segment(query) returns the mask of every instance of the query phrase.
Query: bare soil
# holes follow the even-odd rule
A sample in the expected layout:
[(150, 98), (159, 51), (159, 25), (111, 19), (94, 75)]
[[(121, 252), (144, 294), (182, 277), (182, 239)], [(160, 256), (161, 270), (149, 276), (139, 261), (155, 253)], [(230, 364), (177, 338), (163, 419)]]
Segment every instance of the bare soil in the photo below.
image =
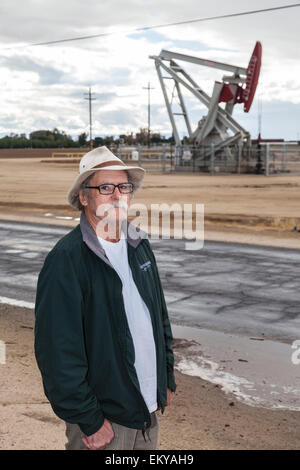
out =
[[(235, 175), (165, 174), (147, 172), (143, 189), (136, 194), (134, 201), (146, 204), (148, 208), (153, 203), (205, 204), (205, 239), (263, 244), (269, 246), (286, 246), (292, 248), (300, 248), (300, 233), (292, 230), (295, 225), (300, 226), (300, 176), (275, 176)], [(176, 373), (177, 389), (174, 401), (163, 416), (159, 415), (160, 429), (159, 449), (298, 449), (300, 430), (299, 412), (283, 410), (272, 410), (251, 407), (236, 401), (234, 397), (225, 394), (216, 386), (199, 378)], [(42, 389), (42, 383), (33, 352), (34, 311), (0, 304), (0, 322), (1, 340), (6, 342), (7, 354), (6, 364), (0, 364), (0, 449), (64, 449), (64, 424), (54, 415)], [(0, 158), (0, 219), (4, 219), (73, 226), (79, 222), (74, 219), (81, 215), (68, 206), (66, 195), (78, 171), (78, 163), (54, 163), (43, 154), (27, 154), (22, 157), (11, 152), (16, 158)], [(55, 216), (71, 216), (70, 220), (56, 219)], [(53, 213), (53, 217), (44, 217), (49, 212)]]
[[(161, 173), (149, 171), (146, 174), (142, 190), (136, 193), (133, 203), (143, 203), (150, 209), (152, 204), (160, 204), (165, 203), (171, 206), (176, 203), (181, 205), (192, 204), (194, 211), (197, 204), (203, 204), (205, 216), (205, 240), (211, 239), (283, 246), (300, 249), (300, 232), (293, 230), (296, 225), (300, 230), (300, 175), (272, 176), (268, 177), (261, 175), (217, 175)], [(57, 216), (69, 216), (75, 219), (81, 215), (69, 206), (66, 197), (68, 191), (78, 173), (78, 161), (73, 163), (68, 160), (57, 161), (53, 163), (53, 159), (23, 158), (1, 158), (0, 163), (0, 218), (73, 226), (79, 223), (74, 220), (68, 221), (54, 218)], [(53, 217), (45, 217), (44, 213), (53, 213)]]
[[(173, 401), (163, 415), (158, 414), (160, 427), (159, 450), (210, 449), (299, 449), (300, 421), (300, 412), (281, 410), (273, 410), (248, 406), (236, 400), (234, 396), (224, 394), (219, 387), (196, 377), (187, 376), (176, 371), (177, 390)], [(6, 364), (0, 364), (0, 450), (35, 450), (64, 449), (65, 441), (65, 424), (55, 416), (43, 392), (41, 378), (34, 356), (34, 312), (28, 309), (0, 304), (0, 322), (1, 340), (6, 342)], [(175, 354), (178, 346), (182, 348), (181, 341), (177, 344), (175, 339), (174, 346)]]

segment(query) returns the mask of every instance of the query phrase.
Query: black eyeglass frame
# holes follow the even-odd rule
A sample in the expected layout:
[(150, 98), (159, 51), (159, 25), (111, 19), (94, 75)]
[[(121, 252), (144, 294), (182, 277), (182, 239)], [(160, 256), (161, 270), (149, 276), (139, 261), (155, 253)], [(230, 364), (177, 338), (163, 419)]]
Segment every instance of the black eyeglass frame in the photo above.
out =
[[(110, 195), (114, 193), (116, 188), (117, 187), (120, 193), (123, 194), (130, 194), (132, 193), (134, 189), (134, 185), (131, 183), (127, 182), (125, 183), (120, 183), (117, 185), (116, 185), (112, 183), (104, 183), (98, 186), (85, 186), (85, 188), (98, 189), (99, 193), (103, 195)], [(114, 187), (112, 191), (113, 192), (107, 193), (107, 192), (105, 193), (101, 192), (101, 187), (103, 186), (112, 186)], [(131, 187), (131, 191), (123, 192), (122, 191), (120, 188), (120, 186), (125, 186), (123, 185), (127, 185)]]

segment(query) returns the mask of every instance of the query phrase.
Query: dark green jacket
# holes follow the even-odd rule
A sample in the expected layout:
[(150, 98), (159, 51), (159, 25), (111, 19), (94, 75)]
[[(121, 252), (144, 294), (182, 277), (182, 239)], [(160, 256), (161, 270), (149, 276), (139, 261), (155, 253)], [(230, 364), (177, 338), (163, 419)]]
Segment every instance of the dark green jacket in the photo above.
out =
[[(150, 415), (141, 393), (134, 365), (135, 359), (134, 347), (125, 312), (122, 293), (122, 282), (106, 257), (95, 233), (82, 212), (80, 224), (57, 243), (47, 256), (38, 280), (35, 311), (36, 316), (35, 331), (35, 354), (42, 376), (45, 393), (50, 402), (54, 412), (65, 421), (78, 424), (85, 435), (91, 435), (101, 428), (104, 418), (127, 427), (138, 429), (146, 429), (151, 425)], [(128, 234), (128, 257), (134, 280), (139, 291), (150, 312), (156, 349), (157, 363), (157, 398), (163, 413), (166, 402), (168, 386), (174, 392), (176, 388), (173, 371), (174, 361), (171, 347), (172, 335), (166, 306), (154, 256), (148, 240), (141, 237), (135, 239)]]

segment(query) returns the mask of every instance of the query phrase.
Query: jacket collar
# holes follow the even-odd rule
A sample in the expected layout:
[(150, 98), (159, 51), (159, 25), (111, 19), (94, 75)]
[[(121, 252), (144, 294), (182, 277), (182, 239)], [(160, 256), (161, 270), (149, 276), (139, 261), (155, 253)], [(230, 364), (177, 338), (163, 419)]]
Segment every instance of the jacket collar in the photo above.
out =
[[(80, 220), (80, 227), (82, 234), (83, 240), (92, 251), (105, 262), (111, 266), (111, 264), (107, 258), (104, 250), (98, 239), (98, 238), (92, 227), (88, 221), (83, 210), (82, 210)], [(127, 241), (133, 248), (137, 248), (142, 239), (147, 238), (147, 233), (136, 227), (128, 221), (125, 221), (127, 228)], [(136, 236), (130, 236), (134, 234)]]

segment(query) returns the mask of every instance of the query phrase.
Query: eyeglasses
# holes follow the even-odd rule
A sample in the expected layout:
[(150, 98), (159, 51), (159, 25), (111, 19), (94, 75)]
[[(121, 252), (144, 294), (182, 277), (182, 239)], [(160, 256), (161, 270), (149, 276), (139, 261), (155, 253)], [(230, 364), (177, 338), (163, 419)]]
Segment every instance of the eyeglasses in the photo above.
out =
[(98, 189), (99, 193), (103, 195), (110, 195), (114, 193), (116, 187), (117, 187), (120, 193), (123, 194), (128, 194), (133, 192), (134, 187), (132, 183), (121, 183), (117, 185), (113, 184), (102, 184), (98, 186), (85, 186), (86, 188), (97, 189)]

